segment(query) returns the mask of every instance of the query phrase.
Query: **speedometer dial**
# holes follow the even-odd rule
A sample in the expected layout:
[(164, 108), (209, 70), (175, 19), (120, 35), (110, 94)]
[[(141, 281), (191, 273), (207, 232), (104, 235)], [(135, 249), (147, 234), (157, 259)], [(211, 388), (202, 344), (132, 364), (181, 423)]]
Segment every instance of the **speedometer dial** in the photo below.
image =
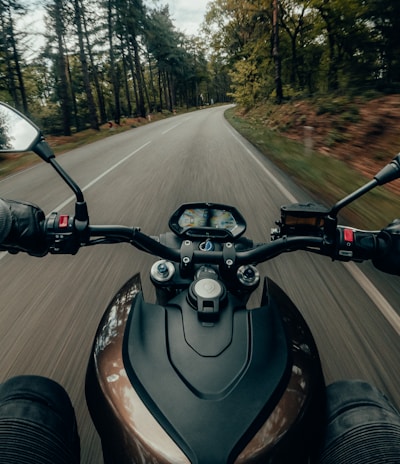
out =
[(222, 229), (226, 229), (232, 231), (237, 225), (237, 223), (231, 212), (224, 210), (217, 209), (213, 209), (211, 212), (210, 223), (210, 227)]
[(178, 221), (179, 226), (183, 228), (200, 227), (206, 227), (208, 219), (208, 210), (201, 208), (203, 209), (197, 208), (199, 209), (187, 209), (183, 212)]

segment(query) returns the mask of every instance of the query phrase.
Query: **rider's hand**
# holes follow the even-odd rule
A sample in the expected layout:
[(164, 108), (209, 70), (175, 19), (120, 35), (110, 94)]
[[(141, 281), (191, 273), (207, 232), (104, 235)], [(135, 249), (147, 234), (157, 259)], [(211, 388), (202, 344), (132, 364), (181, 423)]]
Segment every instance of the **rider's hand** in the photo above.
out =
[(396, 219), (378, 233), (378, 252), (375, 258), (372, 260), (375, 267), (384, 272), (396, 275), (400, 275), (400, 219)]
[(18, 201), (0, 199), (0, 250), (7, 251), (11, 253), (17, 253), (20, 251), (26, 252), (31, 255), (40, 257), (46, 255), (48, 251), (48, 246), (45, 239), (44, 226), (45, 216), (42, 210), (35, 205)]

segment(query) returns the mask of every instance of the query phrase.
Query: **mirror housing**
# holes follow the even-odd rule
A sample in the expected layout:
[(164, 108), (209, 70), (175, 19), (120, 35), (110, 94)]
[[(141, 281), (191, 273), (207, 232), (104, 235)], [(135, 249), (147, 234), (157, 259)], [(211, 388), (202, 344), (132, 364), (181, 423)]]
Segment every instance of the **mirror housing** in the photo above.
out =
[(73, 191), (76, 197), (75, 210), (75, 226), (80, 235), (81, 243), (85, 243), (88, 239), (88, 233), (89, 219), (86, 202), (85, 202), (82, 191), (72, 178), (68, 175), (57, 161), (51, 148), (45, 140), (41, 130), (31, 121), (21, 113), (14, 108), (0, 101), (0, 153), (10, 153), (32, 151), (38, 155), (45, 161), (51, 165)]
[(0, 102), (0, 153), (11, 153), (33, 151), (41, 157), (44, 161), (49, 162), (51, 158), (54, 158), (54, 154), (44, 138), (40, 130), (35, 124), (14, 108), (4, 103)]
[(42, 136), (41, 132), (34, 124), (23, 115), (15, 109), (5, 104), (0, 102), (0, 152), (5, 153), (23, 152), (33, 150), (34, 146), (39, 142)]

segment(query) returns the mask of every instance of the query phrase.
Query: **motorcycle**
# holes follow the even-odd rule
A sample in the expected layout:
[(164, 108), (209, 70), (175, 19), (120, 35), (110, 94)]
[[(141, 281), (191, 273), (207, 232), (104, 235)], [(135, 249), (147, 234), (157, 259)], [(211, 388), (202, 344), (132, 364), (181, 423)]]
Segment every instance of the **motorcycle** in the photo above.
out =
[(272, 230), (270, 242), (259, 244), (245, 237), (246, 221), (237, 209), (229, 205), (210, 203), (189, 203), (178, 207), (169, 220), (169, 231), (156, 237), (147, 235), (138, 228), (90, 224), (87, 206), (81, 189), (59, 164), (39, 129), (23, 115), (5, 104), (0, 104), (0, 152), (20, 152), (32, 150), (53, 167), (76, 195), (75, 216), (54, 212), (47, 216), (44, 227), (49, 252), (53, 254), (76, 254), (81, 247), (102, 244), (129, 243), (141, 251), (157, 257), (150, 271), (150, 279), (156, 290), (156, 303), (143, 300), (140, 275), (133, 276), (112, 299), (98, 327), (88, 365), (86, 379), (86, 399), (91, 416), (101, 439), (105, 464), (150, 463), (175, 463), (222, 464), (315, 462), (324, 421), (325, 385), (317, 348), (310, 330), (300, 312), (281, 288), (268, 277), (264, 277), (260, 307), (248, 308), (250, 296), (260, 284), (261, 276), (256, 266), (283, 253), (301, 250), (324, 255), (339, 261), (361, 261), (374, 258), (385, 252), (386, 242), (374, 231), (365, 231), (339, 225), (337, 217), (340, 210), (378, 185), (382, 185), (400, 177), (400, 154), (368, 183), (329, 208), (311, 203), (282, 206), (280, 219)]

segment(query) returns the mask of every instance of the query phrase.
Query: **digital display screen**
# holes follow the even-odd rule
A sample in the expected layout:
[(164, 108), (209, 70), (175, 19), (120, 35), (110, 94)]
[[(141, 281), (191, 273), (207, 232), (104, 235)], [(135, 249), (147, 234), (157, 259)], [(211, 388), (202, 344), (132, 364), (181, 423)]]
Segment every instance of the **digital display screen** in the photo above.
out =
[(188, 209), (184, 210), (178, 221), (179, 226), (185, 229), (186, 228), (194, 227), (199, 228), (206, 227), (210, 227), (218, 229), (223, 229), (231, 231), (237, 226), (237, 223), (231, 212), (225, 210), (202, 208), (197, 208), (195, 209)]
[(246, 223), (244, 219), (237, 209), (228, 205), (213, 203), (199, 203), (189, 203), (181, 205), (173, 214), (169, 221), (169, 225), (172, 231), (179, 236), (184, 236), (197, 239), (206, 238), (212, 238), (216, 240), (221, 240), (234, 239), (242, 235), (246, 229)]

